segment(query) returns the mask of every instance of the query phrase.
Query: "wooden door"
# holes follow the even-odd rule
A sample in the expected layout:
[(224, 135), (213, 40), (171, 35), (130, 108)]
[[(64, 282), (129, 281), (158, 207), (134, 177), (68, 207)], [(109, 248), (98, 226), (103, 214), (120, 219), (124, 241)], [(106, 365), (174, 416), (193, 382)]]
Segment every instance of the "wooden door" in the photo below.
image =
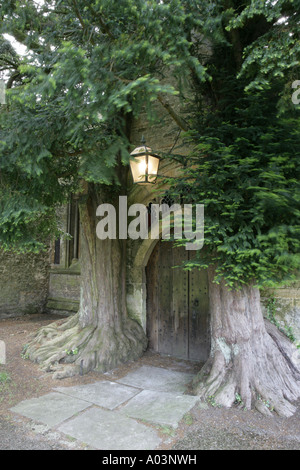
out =
[(173, 266), (181, 265), (183, 261), (189, 259), (190, 253), (183, 247), (174, 247), (173, 243), (161, 241), (156, 246), (150, 258), (146, 269), (147, 281), (147, 332), (149, 340), (149, 348), (160, 353), (184, 359), (203, 361), (207, 359), (209, 352), (209, 336), (208, 332), (209, 324), (208, 281), (206, 271), (193, 270), (189, 272)]

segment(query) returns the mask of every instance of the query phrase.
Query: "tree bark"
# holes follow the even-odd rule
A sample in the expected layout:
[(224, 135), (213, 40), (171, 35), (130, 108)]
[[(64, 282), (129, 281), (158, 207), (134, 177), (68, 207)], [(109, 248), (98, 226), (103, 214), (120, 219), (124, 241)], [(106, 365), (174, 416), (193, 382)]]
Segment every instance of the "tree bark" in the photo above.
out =
[(111, 239), (101, 240), (96, 236), (96, 211), (99, 204), (109, 202), (117, 209), (113, 203), (112, 196), (118, 201), (118, 196), (109, 194), (102, 186), (100, 192), (93, 185), (89, 185), (89, 193), (82, 198), (86, 201), (80, 204), (81, 251), (80, 255), (81, 265), (81, 291), (80, 308), (78, 313), (63, 323), (57, 322), (39, 331), (27, 349), (27, 356), (32, 360), (42, 364), (47, 371), (54, 371), (53, 378), (60, 378), (96, 370), (103, 372), (114, 368), (120, 364), (140, 357), (147, 346), (147, 340), (141, 325), (128, 317), (126, 306), (126, 240)]
[(280, 416), (291, 416), (295, 410), (293, 403), (300, 397), (300, 375), (299, 360), (297, 350), (293, 343), (272, 324), (264, 320), (261, 307), (259, 290), (252, 286), (246, 286), (240, 290), (230, 291), (223, 282), (218, 285), (213, 282), (215, 275), (214, 269), (209, 269), (209, 276), (211, 325), (211, 335), (212, 343), (210, 357), (194, 381), (195, 392), (203, 398), (212, 400), (216, 403), (230, 408), (234, 403), (249, 409), (254, 406), (262, 413), (270, 415), (272, 410), (276, 411)]

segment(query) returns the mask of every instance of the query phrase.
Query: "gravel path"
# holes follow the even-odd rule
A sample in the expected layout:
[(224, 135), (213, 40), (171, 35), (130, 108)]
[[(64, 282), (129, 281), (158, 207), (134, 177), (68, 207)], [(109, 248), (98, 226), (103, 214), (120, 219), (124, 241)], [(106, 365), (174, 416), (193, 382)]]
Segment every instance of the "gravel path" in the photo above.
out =
[(50, 440), (44, 437), (40, 434), (35, 434), (31, 431), (25, 426), (20, 423), (16, 423), (14, 424), (6, 418), (0, 418), (0, 449), (3, 450), (65, 450), (65, 447), (60, 445), (59, 442), (53, 441), (51, 438)]
[(182, 450), (300, 450), (300, 432), (299, 427), (300, 419), (299, 412), (291, 418), (287, 419), (280, 418), (276, 415), (272, 418), (265, 418), (255, 411), (229, 410), (213, 409), (209, 408), (207, 411), (193, 410), (194, 422), (188, 429), (186, 427), (181, 438), (174, 443), (173, 449)]

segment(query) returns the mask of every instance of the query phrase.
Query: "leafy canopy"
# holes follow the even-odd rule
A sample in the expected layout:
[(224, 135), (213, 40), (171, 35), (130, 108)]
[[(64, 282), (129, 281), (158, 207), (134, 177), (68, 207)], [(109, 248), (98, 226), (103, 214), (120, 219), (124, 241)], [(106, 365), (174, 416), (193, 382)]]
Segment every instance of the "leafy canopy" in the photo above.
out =
[[(238, 16), (232, 17), (227, 10), (219, 10), (218, 34), (211, 34), (211, 54), (205, 63), (210, 80), (201, 83), (195, 80), (195, 101), (192, 130), (186, 135), (186, 140), (193, 149), (186, 167), (178, 179), (169, 181), (174, 199), (186, 202), (202, 202), (205, 207), (205, 246), (192, 262), (187, 263), (186, 267), (207, 267), (211, 264), (217, 265), (217, 282), (224, 278), (231, 288), (255, 281), (257, 285), (274, 285), (295, 276), (300, 266), (300, 173), (299, 166), (300, 144), (300, 121), (299, 109), (291, 102), (292, 88), (287, 89), (286, 84), (299, 74), (299, 10), (293, 9), (297, 2), (277, 2), (273, 9), (264, 2), (251, 2)], [(287, 8), (284, 20), (278, 21), (283, 15), (282, 8)]]
[[(53, 207), (67, 200), (68, 195), (76, 190), (81, 179), (90, 182), (111, 185), (119, 184), (118, 175), (121, 166), (129, 162), (127, 123), (145, 107), (153, 120), (152, 104), (160, 94), (179, 94), (179, 84), (192, 70), (201, 80), (206, 70), (191, 53), (190, 31), (198, 23), (180, 0), (164, 2), (135, 0), (97, 0), (90, 2), (78, 0), (55, 1), (51, 0), (19, 2), (6, 0), (0, 9), (2, 21), (0, 33), (9, 34), (28, 48), (27, 57), (17, 57), (9, 49), (7, 41), (2, 37), (3, 53), (0, 57), (0, 68), (9, 74), (8, 109), (1, 109), (0, 126), (0, 169), (1, 173), (0, 194), (0, 242), (3, 248), (19, 247), (34, 250), (40, 248), (42, 235), (55, 226)], [(176, 87), (164, 80), (166, 71), (170, 72)]]
[(12, 50), (4, 35), (0, 43), (0, 70), (7, 75), (8, 107), (0, 110), (0, 243), (2, 247), (36, 250), (42, 246), (44, 237), (55, 229), (54, 206), (66, 201), (70, 193), (77, 190), (81, 180), (118, 187), (119, 177), (129, 160), (128, 123), (145, 108), (150, 119), (156, 120), (153, 104), (168, 95), (177, 94), (185, 100), (184, 87), (192, 85), (194, 93), (194, 107), (188, 116), (176, 116), (174, 110), (170, 113), (178, 125), (188, 132), (186, 137), (193, 150), (180, 181), (170, 181), (174, 195), (188, 194), (188, 199), (205, 204), (205, 248), (194, 262), (200, 266), (217, 262), (219, 275), (225, 277), (230, 286), (255, 280), (260, 284), (284, 278), (299, 267), (299, 172), (297, 162), (299, 151), (299, 112), (291, 101), (291, 85), (299, 76), (299, 0), (260, 1), (208, 0), (59, 0), (29, 1), (6, 0), (0, 7), (1, 22), (0, 33), (9, 34), (28, 48), (28, 55), (21, 57)]

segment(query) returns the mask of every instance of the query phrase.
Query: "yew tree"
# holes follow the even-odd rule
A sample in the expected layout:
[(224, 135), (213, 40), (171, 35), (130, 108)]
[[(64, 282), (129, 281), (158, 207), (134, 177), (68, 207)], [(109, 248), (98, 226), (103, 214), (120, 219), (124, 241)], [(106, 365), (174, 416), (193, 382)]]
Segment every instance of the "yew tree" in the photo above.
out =
[[(292, 101), (293, 85), (299, 71), (299, 43), (300, 25), (299, 10), (293, 10), (297, 2), (252, 2), (241, 8), (237, 2), (216, 2), (212, 8), (211, 21), (205, 30), (210, 46), (210, 56), (199, 53), (198, 57), (206, 69), (209, 80), (201, 81), (194, 77), (194, 109), (190, 116), (191, 130), (185, 134), (186, 142), (192, 149), (185, 166), (178, 178), (168, 180), (170, 187), (169, 194), (175, 200), (190, 203), (203, 203), (205, 208), (205, 232), (204, 249), (185, 265), (185, 269), (208, 269), (212, 341), (210, 357), (194, 382), (195, 390), (203, 397), (213, 397), (215, 402), (228, 407), (237, 402), (249, 409), (253, 406), (268, 415), (274, 410), (285, 417), (292, 414), (295, 408), (290, 404), (299, 397), (299, 352), (275, 326), (263, 317), (259, 288), (280, 286), (299, 277), (300, 257), (300, 173), (299, 166), (300, 144), (300, 109)], [(230, 3), (239, 14), (221, 7)]]
[[(118, 204), (118, 196), (126, 194), (127, 188), (131, 122), (146, 108), (150, 120), (154, 121), (153, 102), (157, 101), (176, 117), (167, 100), (168, 95), (178, 94), (180, 83), (192, 70), (200, 79), (204, 74), (204, 68), (191, 53), (188, 32), (193, 28), (194, 20), (181, 1), (164, 2), (135, 0), (97, 0), (90, 2), (79, 0), (54, 0), (20, 2), (12, 0), (1, 4), (1, 71), (7, 79), (7, 106), (1, 109), (0, 140), (1, 200), (0, 241), (1, 249), (21, 251), (38, 251), (44, 247), (51, 234), (57, 234), (55, 208), (67, 202), (71, 194), (77, 194), (79, 198), (81, 229), (81, 296), (79, 312), (62, 325), (54, 324), (41, 331), (27, 349), (27, 357), (40, 363), (57, 377), (87, 372), (94, 369), (105, 371), (125, 361), (139, 357), (147, 346), (147, 339), (141, 325), (128, 317), (126, 306), (126, 240), (100, 240), (96, 235), (96, 209), (102, 203)], [(18, 55), (18, 48), (11, 48), (10, 37), (27, 48), (27, 55)], [(177, 89), (164, 79), (166, 74), (178, 85)]]
[[(95, 369), (105, 371), (125, 361), (139, 357), (146, 347), (147, 340), (141, 326), (126, 314), (126, 240), (99, 240), (96, 236), (96, 209), (99, 204), (109, 202), (117, 206), (118, 195), (126, 195), (131, 123), (146, 109), (150, 122), (155, 122), (157, 102), (164, 107), (192, 148), (180, 181), (170, 181), (174, 194), (186, 194), (187, 200), (205, 204), (205, 245), (193, 263), (209, 269), (212, 328), (212, 348), (210, 357), (194, 389), (203, 396), (213, 395), (219, 403), (230, 406), (238, 394), (247, 408), (255, 405), (264, 412), (267, 399), (279, 414), (289, 415), (295, 410), (290, 403), (298, 399), (300, 373), (292, 344), (262, 318), (258, 287), (266, 283), (283, 281), (298, 270), (299, 232), (299, 192), (296, 160), (299, 149), (299, 116), (291, 98), (293, 82), (299, 78), (299, 1), (221, 0), (212, 1), (184, 0), (29, 0), (25, 2), (6, 0), (0, 7), (0, 70), (7, 82), (7, 105), (1, 107), (0, 128), (0, 249), (35, 252), (44, 248), (49, 236), (57, 234), (55, 208), (75, 193), (79, 196), (81, 227), (81, 298), (79, 312), (64, 323), (50, 325), (39, 332), (27, 349), (28, 356), (61, 377)], [(179, 95), (189, 112), (179, 115), (167, 99), (172, 95)], [(28, 48), (23, 56), (9, 42), (11, 37)]]

